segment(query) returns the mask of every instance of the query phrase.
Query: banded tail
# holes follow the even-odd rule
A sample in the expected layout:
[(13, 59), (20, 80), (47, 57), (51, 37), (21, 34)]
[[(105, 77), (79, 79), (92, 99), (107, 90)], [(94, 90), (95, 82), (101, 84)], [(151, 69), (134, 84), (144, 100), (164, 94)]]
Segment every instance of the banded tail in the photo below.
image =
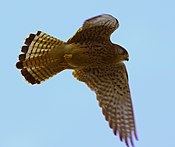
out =
[(49, 78), (65, 69), (66, 69), (66, 63), (60, 63), (60, 60), (53, 52), (56, 47), (66, 44), (64, 42), (57, 39), (40, 31), (39, 31), (35, 34), (30, 34), (28, 38), (25, 41), (25, 46), (22, 46), (22, 47), (21, 51), (24, 53), (19, 55), (19, 60), (16, 64), (17, 69), (21, 69), (21, 73), (28, 82), (32, 84), (40, 84), (40, 82), (44, 81)]

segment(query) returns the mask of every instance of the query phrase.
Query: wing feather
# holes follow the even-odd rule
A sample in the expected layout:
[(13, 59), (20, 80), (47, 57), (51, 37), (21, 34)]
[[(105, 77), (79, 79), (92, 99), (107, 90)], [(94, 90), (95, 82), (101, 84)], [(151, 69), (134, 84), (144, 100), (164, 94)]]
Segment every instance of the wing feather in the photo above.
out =
[(73, 37), (69, 39), (67, 43), (84, 43), (86, 41), (99, 41), (97, 42), (101, 41), (108, 40), (110, 39), (110, 35), (119, 27), (119, 23), (117, 19), (112, 16), (107, 14), (102, 14), (104, 15), (99, 15), (95, 17), (89, 19), (85, 21), (82, 27), (80, 28), (79, 29)]
[(132, 136), (134, 133), (136, 140), (137, 138), (133, 111), (130, 92), (128, 83), (128, 79), (126, 69), (124, 64), (122, 63), (118, 63), (120, 64), (106, 66), (98, 68), (85, 68), (77, 70), (74, 71), (73, 74), (77, 79), (83, 82), (84, 82), (96, 93), (99, 104), (102, 109), (104, 116), (105, 114), (105, 119), (109, 122), (109, 126), (112, 128), (115, 135), (119, 134), (120, 140), (123, 141), (123, 139), (128, 147), (129, 145), (128, 140), (130, 140), (131, 145), (134, 146), (132, 138)]

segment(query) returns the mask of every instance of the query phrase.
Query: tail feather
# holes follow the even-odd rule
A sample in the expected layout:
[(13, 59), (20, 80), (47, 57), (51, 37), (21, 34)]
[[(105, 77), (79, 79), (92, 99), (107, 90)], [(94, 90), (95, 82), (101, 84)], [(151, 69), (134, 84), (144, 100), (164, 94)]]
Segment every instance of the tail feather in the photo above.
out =
[(43, 81), (44, 81), (49, 78), (65, 69), (66, 69), (66, 63), (60, 63), (60, 59), (59, 59), (52, 54), (52, 50), (55, 49), (56, 46), (59, 46), (64, 44), (64, 42), (57, 39), (40, 31), (39, 31), (35, 34), (30, 34), (28, 38), (25, 40), (25, 44), (21, 49), (22, 54), (19, 55), (19, 60), (16, 64), (17, 69), (21, 69), (21, 73), (28, 82), (32, 84), (38, 84)]

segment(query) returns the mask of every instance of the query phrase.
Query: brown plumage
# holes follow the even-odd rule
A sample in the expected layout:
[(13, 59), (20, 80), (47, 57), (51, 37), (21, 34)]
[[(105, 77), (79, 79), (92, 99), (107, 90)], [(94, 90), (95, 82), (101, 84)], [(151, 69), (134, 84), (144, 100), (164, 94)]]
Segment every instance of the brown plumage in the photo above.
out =
[(97, 95), (97, 99), (101, 108), (106, 119), (109, 123), (110, 128), (112, 128), (115, 135), (119, 134), (120, 140), (123, 141), (123, 139), (128, 147), (130, 143), (134, 146), (132, 135), (134, 134), (135, 138), (137, 139), (134, 117), (129, 86), (128, 83), (128, 77), (125, 65), (124, 65), (123, 61), (128, 59), (129, 56), (126, 50), (122, 47), (120, 45), (114, 44), (110, 41), (110, 35), (118, 28), (119, 24), (116, 18), (110, 15), (104, 14), (92, 18), (85, 21), (82, 27), (77, 31), (75, 35), (66, 42), (57, 39), (40, 31), (35, 34), (30, 34), (28, 38), (25, 41), (26, 46), (23, 46), (21, 50), (24, 54), (19, 55), (19, 60), (16, 65), (18, 69), (21, 69), (21, 73), (28, 82), (32, 84), (40, 84), (41, 82), (66, 69), (70, 69), (74, 70), (73, 75), (79, 80), (86, 83)]

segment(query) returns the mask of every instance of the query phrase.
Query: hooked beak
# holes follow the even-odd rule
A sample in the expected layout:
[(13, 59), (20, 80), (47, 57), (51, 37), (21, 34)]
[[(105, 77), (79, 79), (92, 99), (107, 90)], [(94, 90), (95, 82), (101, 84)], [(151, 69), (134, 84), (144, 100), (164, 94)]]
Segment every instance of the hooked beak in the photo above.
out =
[(117, 61), (118, 60), (121, 61), (127, 60), (125, 61), (129, 61), (129, 55), (126, 49), (123, 47), (117, 44), (113, 44), (115, 45), (116, 54), (118, 57)]
[(128, 54), (125, 60), (128, 61), (129, 61), (129, 57)]

